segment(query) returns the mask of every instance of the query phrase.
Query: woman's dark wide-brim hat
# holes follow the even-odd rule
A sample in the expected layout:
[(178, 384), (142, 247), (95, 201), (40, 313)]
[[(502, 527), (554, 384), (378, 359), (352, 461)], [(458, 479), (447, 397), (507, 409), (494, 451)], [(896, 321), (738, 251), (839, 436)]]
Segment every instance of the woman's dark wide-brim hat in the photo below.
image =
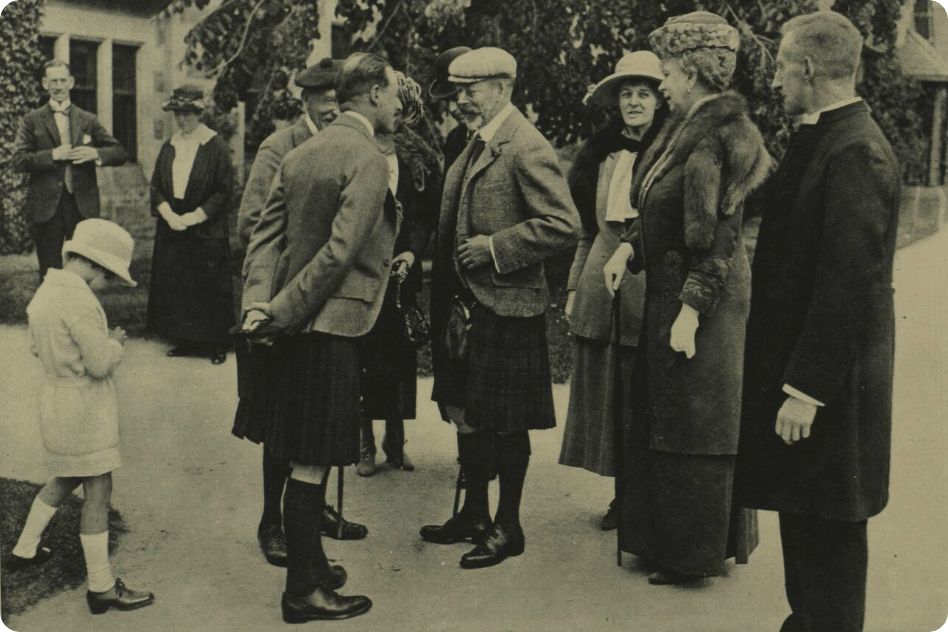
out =
[(174, 89), (171, 98), (164, 105), (162, 109), (166, 111), (185, 112), (203, 112), (207, 107), (207, 102), (204, 95), (204, 91), (198, 86), (188, 84)]
[(649, 43), (660, 59), (678, 56), (689, 51), (704, 49), (724, 49), (735, 53), (740, 47), (740, 37), (738, 31), (719, 15), (705, 11), (698, 11), (669, 18), (663, 26), (649, 34)]

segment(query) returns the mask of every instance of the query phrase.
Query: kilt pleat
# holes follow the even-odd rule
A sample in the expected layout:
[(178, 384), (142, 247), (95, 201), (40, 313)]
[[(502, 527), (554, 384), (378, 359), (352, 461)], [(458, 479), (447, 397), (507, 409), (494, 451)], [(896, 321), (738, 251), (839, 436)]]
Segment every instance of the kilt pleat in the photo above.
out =
[(264, 444), (271, 454), (290, 461), (310, 465), (351, 465), (359, 460), (361, 407), (360, 401), (362, 368), (360, 340), (315, 332), (279, 337), (267, 354), (266, 362), (267, 372), (265, 393), (254, 393), (261, 415), (257, 422), (264, 424)]
[(506, 432), (553, 428), (555, 424), (549, 357), (546, 335), (545, 315), (530, 317), (503, 317), (478, 304), (471, 310), (471, 320), (468, 374), (466, 389), (466, 423), (475, 428)]

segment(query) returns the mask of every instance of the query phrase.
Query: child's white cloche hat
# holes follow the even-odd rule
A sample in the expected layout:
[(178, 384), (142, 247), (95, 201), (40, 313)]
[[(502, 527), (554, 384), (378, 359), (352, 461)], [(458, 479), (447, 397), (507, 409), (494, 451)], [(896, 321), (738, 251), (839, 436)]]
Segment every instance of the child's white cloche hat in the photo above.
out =
[(66, 242), (63, 247), (63, 256), (71, 252), (85, 257), (113, 273), (131, 288), (138, 285), (132, 280), (129, 271), (134, 245), (134, 241), (130, 234), (115, 223), (102, 219), (93, 218), (81, 221), (77, 225), (72, 239)]

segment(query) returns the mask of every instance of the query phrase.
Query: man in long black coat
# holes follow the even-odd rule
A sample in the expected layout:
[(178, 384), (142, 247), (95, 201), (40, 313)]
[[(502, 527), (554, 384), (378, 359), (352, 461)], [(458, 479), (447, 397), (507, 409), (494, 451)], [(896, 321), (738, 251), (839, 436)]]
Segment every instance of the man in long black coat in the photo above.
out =
[(779, 511), (787, 594), (792, 612), (780, 630), (863, 630), (867, 559), (866, 520), (886, 507), (888, 495), (894, 336), (892, 278), (900, 189), (899, 169), (890, 146), (865, 105), (855, 94), (855, 76), (863, 41), (857, 29), (840, 14), (823, 11), (793, 19), (784, 26), (773, 85), (782, 91), (787, 112), (803, 118), (773, 179), (765, 208), (753, 270), (752, 302), (747, 332), (743, 415), (737, 474), (737, 494), (741, 505)]

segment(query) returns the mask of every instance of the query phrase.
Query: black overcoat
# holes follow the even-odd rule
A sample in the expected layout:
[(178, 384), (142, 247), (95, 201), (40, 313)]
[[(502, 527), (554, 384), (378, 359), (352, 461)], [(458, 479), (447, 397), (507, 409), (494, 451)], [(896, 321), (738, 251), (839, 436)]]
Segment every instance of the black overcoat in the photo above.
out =
[[(736, 492), (743, 506), (850, 521), (863, 520), (881, 511), (886, 506), (889, 469), (894, 333), (892, 276), (900, 192), (900, 171), (890, 146), (863, 101), (823, 113), (815, 126), (803, 126), (795, 135), (769, 187), (753, 270), (752, 301), (747, 333), (744, 397)], [(818, 410), (809, 438), (787, 447), (775, 433), (776, 414), (786, 398), (785, 384), (825, 404)]]

